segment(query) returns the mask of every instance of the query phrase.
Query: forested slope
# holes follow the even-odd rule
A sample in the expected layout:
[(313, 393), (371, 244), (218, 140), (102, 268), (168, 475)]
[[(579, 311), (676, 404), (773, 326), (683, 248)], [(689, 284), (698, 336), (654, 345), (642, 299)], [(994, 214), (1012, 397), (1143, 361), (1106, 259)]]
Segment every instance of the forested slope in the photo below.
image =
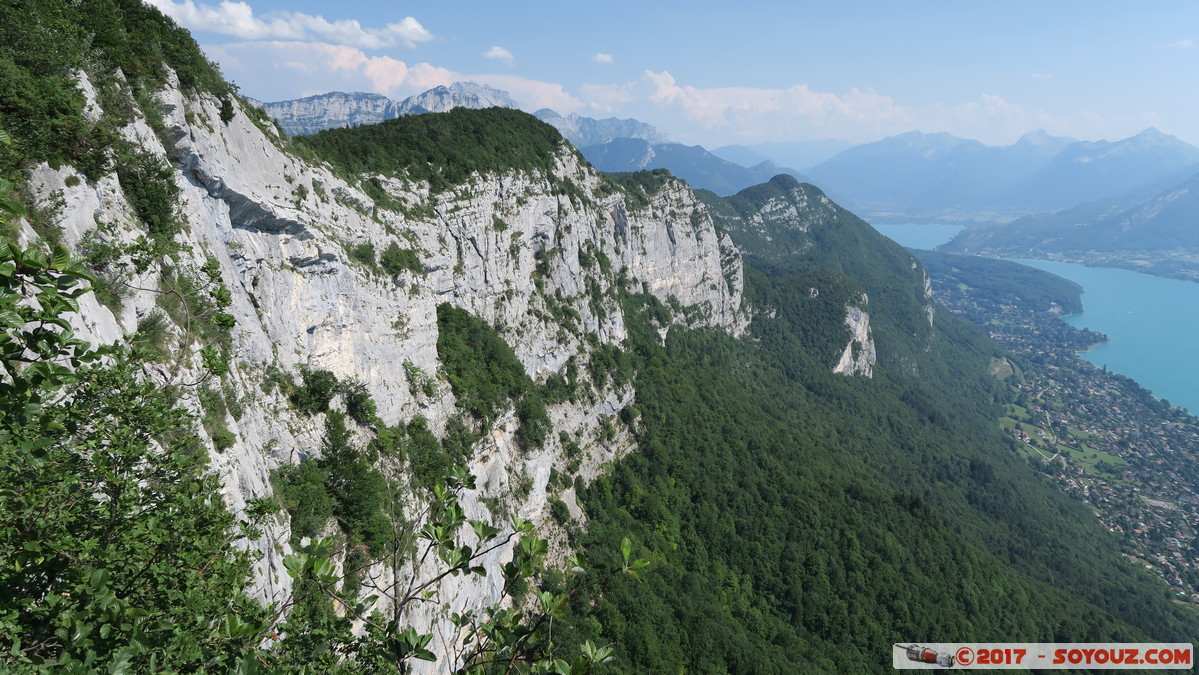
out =
[[(600, 556), (620, 533), (634, 531), (658, 565), (643, 587), (621, 583), (593, 607), (577, 607), (576, 625), (584, 637), (616, 639), (623, 668), (643, 672), (859, 672), (890, 669), (890, 644), (908, 640), (1070, 642), (1188, 640), (1196, 633), (1196, 615), (1171, 604), (1169, 590), (1120, 557), (1113, 540), (1082, 505), (1039, 481), (995, 424), (1002, 403), (1012, 393), (986, 370), (999, 349), (977, 329), (947, 312), (939, 312), (928, 336), (890, 330), (904, 359), (881, 359), (874, 379), (843, 377), (829, 372), (820, 356), (833, 348), (841, 310), (811, 295), (814, 279), (837, 280), (827, 268), (870, 268), (867, 289), (891, 282), (895, 293), (919, 293), (904, 282), (911, 267), (882, 236), (860, 232), (857, 223), (828, 224), (822, 237), (819, 211), (805, 224), (802, 212), (790, 227), (814, 240), (804, 256), (775, 256), (747, 275), (747, 297), (759, 311), (745, 342), (710, 333), (673, 331), (663, 346), (651, 327), (667, 309), (643, 298), (628, 298), (643, 318), (629, 339), (637, 374), (638, 452), (626, 458), (584, 493), (591, 529), (578, 537), (586, 550)], [(786, 253), (788, 234), (765, 226), (771, 245)], [(737, 239), (752, 255), (752, 239), (743, 232)], [(889, 320), (880, 311), (872, 326)]]

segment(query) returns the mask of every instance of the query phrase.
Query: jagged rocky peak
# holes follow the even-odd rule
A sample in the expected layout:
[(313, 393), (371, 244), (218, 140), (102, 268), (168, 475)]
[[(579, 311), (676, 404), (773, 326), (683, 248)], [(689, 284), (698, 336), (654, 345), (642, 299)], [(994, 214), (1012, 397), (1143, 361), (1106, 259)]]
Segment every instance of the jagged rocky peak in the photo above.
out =
[(546, 108), (533, 113), (537, 118), (553, 126), (566, 138), (579, 148), (607, 143), (616, 139), (639, 139), (652, 144), (667, 142), (668, 138), (653, 126), (631, 118), (620, 119), (613, 117), (601, 119), (588, 118), (574, 113), (563, 116), (553, 110)]
[(507, 92), (485, 85), (469, 82), (457, 82), (447, 86), (440, 86), (406, 99), (397, 105), (397, 115), (419, 114), (433, 112), (445, 112), (460, 107), (475, 109), (494, 107), (519, 108), (518, 104)]

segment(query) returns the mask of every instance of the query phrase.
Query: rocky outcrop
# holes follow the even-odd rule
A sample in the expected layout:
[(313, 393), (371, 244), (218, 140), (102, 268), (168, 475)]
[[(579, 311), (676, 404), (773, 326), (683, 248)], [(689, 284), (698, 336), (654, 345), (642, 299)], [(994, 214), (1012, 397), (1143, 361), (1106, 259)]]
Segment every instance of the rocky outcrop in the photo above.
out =
[(870, 328), (870, 316), (864, 309), (869, 299), (863, 294), (856, 305), (847, 306), (845, 321), (851, 332), (851, 338), (833, 369), (835, 373), (851, 376), (859, 375), (872, 378), (874, 364), (877, 360), (876, 351)]

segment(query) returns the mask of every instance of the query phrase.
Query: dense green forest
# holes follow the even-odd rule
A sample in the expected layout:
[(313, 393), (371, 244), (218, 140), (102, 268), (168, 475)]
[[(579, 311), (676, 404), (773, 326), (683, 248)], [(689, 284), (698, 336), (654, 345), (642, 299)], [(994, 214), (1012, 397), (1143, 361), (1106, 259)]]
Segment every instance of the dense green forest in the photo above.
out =
[(556, 129), (521, 111), (502, 108), (482, 110), (456, 108), (447, 113), (406, 116), (363, 127), (325, 130), (297, 140), (337, 167), (352, 174), (402, 175), (411, 179), (428, 181), (434, 190), (443, 190), (466, 181), (473, 174), (501, 173), (512, 170), (540, 173), (546, 179), (552, 178), (555, 155), (565, 143)]
[(949, 285), (967, 285), (976, 293), (980, 293), (1000, 304), (1016, 304), (1034, 311), (1048, 311), (1055, 306), (1068, 315), (1082, 311), (1082, 288), (1078, 284), (1048, 272), (1024, 265), (1003, 260), (924, 250), (912, 251), (938, 283)]
[[(598, 555), (623, 533), (632, 532), (656, 564), (642, 587), (619, 583), (592, 606), (577, 606), (574, 625), (580, 638), (615, 640), (622, 670), (629, 672), (861, 672), (890, 669), (890, 644), (902, 641), (1118, 641), (1190, 639), (1197, 627), (1195, 615), (1171, 606), (1168, 589), (1119, 558), (1114, 543), (1082, 506), (1038, 481), (996, 427), (994, 403), (1007, 393), (984, 373), (988, 346), (974, 328), (951, 318), (937, 332), (946, 341), (933, 358), (947, 360), (957, 382), (934, 376), (918, 380), (887, 373), (870, 380), (836, 376), (802, 344), (810, 314), (784, 307), (777, 318), (756, 320), (752, 342), (704, 332), (674, 332), (663, 348), (646, 320), (637, 321), (630, 346), (637, 361), (638, 450), (588, 487), (584, 498), (590, 526), (579, 540), (585, 551)], [(786, 283), (754, 273), (754, 287)]]

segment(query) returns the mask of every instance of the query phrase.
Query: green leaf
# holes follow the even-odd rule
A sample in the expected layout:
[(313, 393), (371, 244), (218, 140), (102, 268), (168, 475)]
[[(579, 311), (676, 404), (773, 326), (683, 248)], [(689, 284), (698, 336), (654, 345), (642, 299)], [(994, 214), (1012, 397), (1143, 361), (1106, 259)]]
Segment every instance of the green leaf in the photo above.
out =
[(70, 265), (71, 257), (69, 252), (64, 245), (60, 243), (56, 243), (52, 245), (51, 254), (51, 265), (56, 269), (61, 270), (65, 269)]

